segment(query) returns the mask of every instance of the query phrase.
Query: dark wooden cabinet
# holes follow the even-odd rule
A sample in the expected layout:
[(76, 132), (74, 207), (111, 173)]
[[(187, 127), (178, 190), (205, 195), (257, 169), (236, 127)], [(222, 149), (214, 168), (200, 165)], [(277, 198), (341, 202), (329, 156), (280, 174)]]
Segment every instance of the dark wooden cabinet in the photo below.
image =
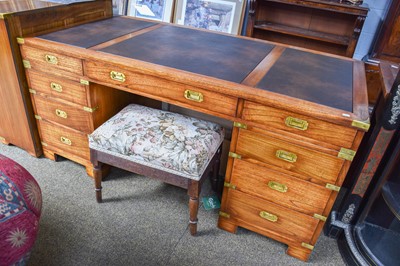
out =
[(101, 19), (112, 17), (112, 5), (111, 0), (104, 0), (90, 1), (64, 5), (41, 0), (8, 0), (0, 2), (0, 115), (0, 142), (7, 144), (13, 144), (25, 150), (34, 156), (40, 156), (42, 151), (34, 115), (32, 109), (27, 82), (18, 44), (17, 37), (34, 36)]
[(385, 20), (382, 26), (376, 39), (372, 54), (373, 58), (385, 60), (400, 63), (400, 0), (392, 0), (389, 6), (387, 15)]
[(306, 0), (302, 1), (294, 0), (250, 0), (250, 4), (248, 14), (248, 21), (246, 31), (246, 35), (252, 37), (316, 50), (351, 57), (353, 56), (368, 10), (367, 6), (349, 4), (339, 0)]

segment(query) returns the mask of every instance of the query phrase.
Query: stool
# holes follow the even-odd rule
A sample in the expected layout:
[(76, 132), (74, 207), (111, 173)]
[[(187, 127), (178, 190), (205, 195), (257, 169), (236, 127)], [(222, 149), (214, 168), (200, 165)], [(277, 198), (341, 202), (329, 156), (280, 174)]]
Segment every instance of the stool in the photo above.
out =
[(224, 137), (224, 128), (218, 124), (170, 112), (154, 109), (138, 105), (130, 104), (94, 131), (89, 137), (90, 156), (94, 171), (96, 197), (98, 202), (102, 202), (101, 185), (103, 174), (103, 164), (109, 165), (149, 177), (156, 178), (164, 182), (186, 189), (189, 196), (189, 226), (191, 235), (195, 235), (197, 231), (197, 216), (199, 205), (199, 196), (201, 189), (201, 185), (209, 174), (214, 173), (211, 177), (213, 190), (217, 187), (221, 148)]
[(14, 161), (4, 156), (0, 155), (0, 265), (26, 265), (29, 259), (30, 253), (36, 239), (39, 228), (39, 221), (41, 213), (42, 199), (40, 187), (30, 173), (20, 165)]

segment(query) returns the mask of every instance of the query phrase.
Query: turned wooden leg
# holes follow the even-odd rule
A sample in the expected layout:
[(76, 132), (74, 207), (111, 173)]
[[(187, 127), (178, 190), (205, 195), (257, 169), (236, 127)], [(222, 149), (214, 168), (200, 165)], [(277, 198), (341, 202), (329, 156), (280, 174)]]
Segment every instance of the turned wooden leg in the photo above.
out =
[(190, 212), (189, 226), (190, 232), (192, 236), (196, 235), (197, 231), (197, 224), (198, 220), (197, 218), (199, 205), (199, 201), (198, 197), (190, 197), (189, 202), (189, 214)]
[(102, 189), (101, 185), (102, 179), (102, 165), (101, 163), (97, 163), (99, 164), (93, 166), (93, 175), (95, 183), (95, 187), (96, 197), (97, 202), (100, 203), (102, 202)]

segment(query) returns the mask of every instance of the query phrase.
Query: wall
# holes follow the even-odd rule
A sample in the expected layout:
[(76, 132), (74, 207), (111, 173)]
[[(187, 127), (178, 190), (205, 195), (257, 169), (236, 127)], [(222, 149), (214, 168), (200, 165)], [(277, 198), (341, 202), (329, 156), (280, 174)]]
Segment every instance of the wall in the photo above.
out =
[(375, 35), (378, 31), (380, 26), (384, 19), (389, 5), (392, 0), (364, 0), (364, 4), (366, 4), (370, 10), (367, 17), (356, 48), (353, 58), (359, 59), (363, 59), (369, 52), (372, 47), (374, 41)]

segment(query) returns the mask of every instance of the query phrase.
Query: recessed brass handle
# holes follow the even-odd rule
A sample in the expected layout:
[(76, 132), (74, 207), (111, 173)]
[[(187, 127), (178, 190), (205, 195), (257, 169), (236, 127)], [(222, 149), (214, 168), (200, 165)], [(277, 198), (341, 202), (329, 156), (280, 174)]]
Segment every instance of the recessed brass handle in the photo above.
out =
[(62, 85), (52, 82), (50, 84), (51, 89), (57, 92), (62, 92)]
[(65, 137), (61, 136), (60, 140), (61, 140), (62, 143), (70, 146), (72, 145), (72, 141), (69, 139)]
[(184, 95), (184, 96), (186, 99), (198, 102), (203, 102), (204, 98), (202, 93), (200, 92), (193, 91), (189, 90), (185, 90)]
[(297, 129), (302, 130), (304, 131), (308, 129), (308, 122), (305, 120), (300, 119), (289, 116), (285, 119), (285, 122), (286, 126)]
[(278, 216), (275, 215), (265, 211), (261, 211), (259, 214), (261, 218), (265, 219), (272, 222), (277, 222), (278, 220)]
[(116, 80), (114, 81), (125, 82), (126, 78), (126, 77), (123, 73), (115, 71), (111, 71), (110, 74), (111, 79)]
[(278, 183), (278, 182), (273, 181), (269, 181), (268, 183), (268, 187), (279, 192), (283, 193), (287, 192), (288, 188), (286, 185)]
[(276, 157), (280, 159), (288, 162), (295, 163), (297, 160), (297, 155), (293, 153), (282, 150), (277, 150), (276, 153)]
[(50, 63), (51, 64), (58, 64), (58, 60), (56, 56), (46, 54), (45, 57), (46, 62)]
[(58, 109), (56, 109), (55, 112), (57, 116), (65, 119), (67, 118), (67, 113), (65, 111)]

